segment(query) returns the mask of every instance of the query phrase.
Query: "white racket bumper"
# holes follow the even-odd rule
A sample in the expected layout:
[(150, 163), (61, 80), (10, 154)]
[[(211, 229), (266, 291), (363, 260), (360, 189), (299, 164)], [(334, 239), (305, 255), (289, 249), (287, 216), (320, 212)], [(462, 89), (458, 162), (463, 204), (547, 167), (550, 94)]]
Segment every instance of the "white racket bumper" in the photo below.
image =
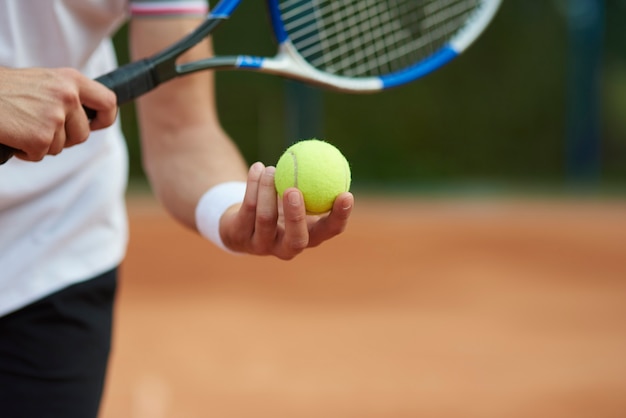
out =
[(451, 39), (449, 43), (452, 48), (459, 53), (463, 52), (465, 50), (476, 40), (492, 20), (498, 10), (502, 0), (483, 0), (481, 3), (480, 10), (474, 15), (472, 20), (465, 26), (464, 30), (460, 31), (455, 37)]

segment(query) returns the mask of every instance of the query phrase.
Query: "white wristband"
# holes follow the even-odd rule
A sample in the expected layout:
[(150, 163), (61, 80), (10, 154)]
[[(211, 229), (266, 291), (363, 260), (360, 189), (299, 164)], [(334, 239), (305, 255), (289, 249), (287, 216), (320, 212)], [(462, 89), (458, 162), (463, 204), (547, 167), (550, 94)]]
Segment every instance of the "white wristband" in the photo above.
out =
[(232, 206), (243, 201), (246, 189), (246, 183), (239, 181), (233, 181), (218, 184), (207, 191), (200, 199), (195, 211), (196, 226), (201, 235), (213, 242), (215, 245), (228, 252), (235, 253), (224, 245), (219, 232), (220, 220), (225, 211)]

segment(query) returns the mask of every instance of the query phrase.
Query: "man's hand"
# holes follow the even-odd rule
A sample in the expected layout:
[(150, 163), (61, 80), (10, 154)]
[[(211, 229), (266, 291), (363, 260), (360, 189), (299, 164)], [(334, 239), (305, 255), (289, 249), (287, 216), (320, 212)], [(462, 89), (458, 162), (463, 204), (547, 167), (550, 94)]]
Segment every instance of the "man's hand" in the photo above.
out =
[(342, 193), (335, 201), (331, 212), (324, 216), (311, 216), (306, 214), (303, 197), (300, 191), (294, 188), (286, 189), (282, 201), (278, 200), (274, 184), (274, 167), (265, 167), (260, 163), (256, 163), (251, 166), (248, 177), (246, 194), (241, 206), (231, 208), (222, 216), (220, 224), (220, 233), (225, 245), (233, 251), (261, 255), (273, 255), (281, 259), (290, 260), (307, 248), (314, 247), (344, 231), (354, 204), (354, 199), (351, 193)]
[[(50, 69), (40, 68), (18, 69), (0, 68), (0, 142), (17, 150), (14, 156), (24, 160), (39, 161), (46, 155), (56, 155), (66, 148), (83, 142), (88, 138), (90, 131), (105, 128), (114, 122), (117, 112), (117, 106), (115, 94), (99, 83), (84, 76), (77, 71), (69, 68)], [(97, 111), (95, 119), (90, 121), (86, 116), (83, 105)]]

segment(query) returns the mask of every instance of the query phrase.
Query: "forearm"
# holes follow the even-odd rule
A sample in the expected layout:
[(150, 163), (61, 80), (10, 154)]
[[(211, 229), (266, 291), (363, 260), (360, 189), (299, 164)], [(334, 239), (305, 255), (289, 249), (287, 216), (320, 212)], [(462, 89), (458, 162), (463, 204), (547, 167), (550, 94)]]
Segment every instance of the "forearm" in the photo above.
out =
[[(211, 187), (224, 181), (239, 180), (245, 181), (247, 169), (240, 152), (220, 127), (214, 101), (213, 75), (209, 72), (202, 72), (165, 83), (137, 101), (138, 118), (141, 130), (143, 164), (155, 193), (166, 209), (177, 219), (189, 228), (195, 228), (194, 210), (199, 198)], [(140, 58), (162, 48), (185, 34), (196, 26), (198, 22), (191, 19), (152, 19), (133, 21), (131, 28), (131, 43), (134, 60)], [(193, 60), (205, 57), (212, 53), (209, 43), (205, 43), (189, 51), (183, 59)]]
[[(178, 220), (191, 229), (196, 229), (194, 211), (200, 197), (211, 187), (222, 182), (236, 180), (246, 181), (246, 165), (237, 149), (224, 132), (216, 125), (189, 126), (177, 131), (158, 130), (158, 126), (152, 125), (141, 134), (144, 138), (142, 148), (144, 167), (156, 196), (166, 209)], [(148, 111), (141, 109), (140, 115)], [(149, 118), (147, 114), (139, 118)]]

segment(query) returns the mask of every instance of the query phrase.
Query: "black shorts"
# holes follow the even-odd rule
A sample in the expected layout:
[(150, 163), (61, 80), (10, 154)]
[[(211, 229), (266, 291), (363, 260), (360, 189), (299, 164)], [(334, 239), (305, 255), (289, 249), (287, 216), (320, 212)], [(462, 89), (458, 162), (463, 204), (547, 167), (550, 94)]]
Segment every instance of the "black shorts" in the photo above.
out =
[(93, 279), (73, 285), (6, 316), (0, 318), (0, 418), (95, 418), (98, 414), (110, 349), (113, 307), (117, 278), (117, 268)]

